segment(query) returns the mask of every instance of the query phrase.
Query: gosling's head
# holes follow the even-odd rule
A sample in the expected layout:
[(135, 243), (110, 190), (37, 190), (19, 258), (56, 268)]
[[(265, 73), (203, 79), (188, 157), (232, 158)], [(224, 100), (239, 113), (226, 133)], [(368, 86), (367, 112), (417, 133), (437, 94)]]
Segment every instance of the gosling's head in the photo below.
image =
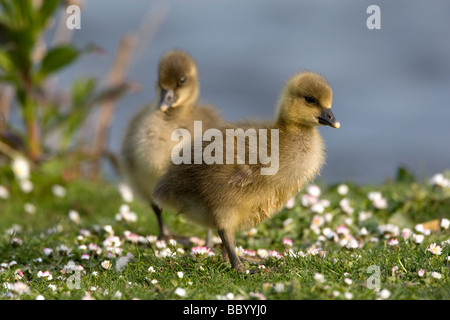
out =
[(165, 54), (160, 61), (158, 71), (158, 76), (157, 91), (159, 95), (159, 101), (158, 106), (160, 110), (164, 112), (171, 108), (175, 108), (184, 105), (191, 105), (198, 99), (199, 91), (199, 87), (196, 64), (192, 58), (185, 52), (177, 50), (172, 50)]
[(291, 124), (309, 127), (313, 127), (321, 125), (328, 125), (335, 128), (339, 128), (340, 124), (331, 111), (332, 99), (332, 91), (326, 80), (321, 75), (311, 72), (300, 72), (289, 79), (286, 84), (280, 97), (278, 112), (278, 121), (285, 124)]

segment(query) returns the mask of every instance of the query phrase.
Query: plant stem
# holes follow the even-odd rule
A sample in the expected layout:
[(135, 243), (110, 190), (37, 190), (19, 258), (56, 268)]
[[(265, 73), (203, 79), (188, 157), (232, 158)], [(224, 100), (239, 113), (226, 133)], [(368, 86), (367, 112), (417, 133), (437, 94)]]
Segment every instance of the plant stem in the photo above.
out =
[(32, 90), (31, 81), (28, 76), (24, 76), (23, 83), (23, 93), (21, 96), (23, 97), (22, 101), (22, 106), (24, 114), (24, 119), (27, 132), (27, 138), (28, 150), (29, 156), (31, 161), (36, 162), (39, 160), (42, 154), (41, 149), (39, 138), (39, 130), (38, 125), (36, 119), (35, 108), (36, 102), (32, 98)]

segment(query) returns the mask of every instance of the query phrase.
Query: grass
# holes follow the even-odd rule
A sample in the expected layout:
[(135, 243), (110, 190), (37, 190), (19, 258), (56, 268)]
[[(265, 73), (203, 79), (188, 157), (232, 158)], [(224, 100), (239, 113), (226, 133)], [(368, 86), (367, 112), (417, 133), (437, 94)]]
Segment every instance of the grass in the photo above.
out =
[[(348, 194), (339, 194), (338, 185), (319, 184), (321, 193), (318, 200), (327, 200), (315, 206), (305, 205), (307, 191), (298, 194), (294, 203), (255, 229), (236, 235), (240, 253), (262, 254), (266, 251), (270, 256), (258, 264), (245, 263), (249, 267), (260, 271), (254, 274), (238, 274), (222, 259), (220, 245), (216, 245), (213, 255), (192, 255), (191, 248), (175, 244), (155, 242), (157, 227), (154, 215), (145, 204), (137, 200), (128, 204), (130, 211), (136, 213), (137, 221), (117, 221), (116, 216), (124, 202), (115, 183), (104, 181), (94, 183), (80, 180), (65, 180), (61, 178), (31, 177), (35, 188), (29, 193), (22, 192), (15, 178), (4, 167), (1, 184), (9, 190), (9, 197), (0, 201), (0, 299), (98, 299), (189, 299), (193, 300), (240, 299), (339, 299), (368, 300), (383, 298), (398, 300), (409, 299), (446, 300), (450, 298), (449, 263), (449, 230), (438, 226), (417, 245), (412, 235), (405, 239), (402, 235), (406, 227), (415, 235), (421, 234), (415, 225), (450, 217), (450, 188), (430, 185), (427, 181), (418, 182), (402, 168), (396, 178), (381, 185), (355, 185), (347, 182)], [(179, 234), (204, 238), (206, 231), (191, 224), (175, 214), (165, 213), (167, 224)], [(367, 195), (371, 192), (380, 192), (387, 206), (379, 208)], [(51, 191), (55, 184), (65, 187), (66, 195), (60, 198)], [(435, 255), (426, 249), (433, 242), (442, 248), (441, 255)], [(70, 210), (78, 211), (80, 219), (77, 224), (68, 215)], [(33, 204), (35, 213), (25, 212), (24, 203)], [(379, 290), (369, 288), (377, 276), (380, 284)], [(112, 250), (106, 241), (120, 240)], [(292, 246), (287, 248), (282, 239), (292, 239)], [(82, 268), (75, 272), (69, 265), (69, 261)], [(393, 238), (398, 239), (398, 244), (390, 245)], [(110, 261), (110, 269), (105, 268), (105, 261)], [(422, 277), (417, 274), (422, 268), (425, 272)], [(380, 233), (380, 226), (390, 232)], [(124, 259), (131, 252), (132, 260)], [(47, 278), (45, 271), (51, 273), (51, 279)], [(378, 272), (369, 271), (372, 265)]]

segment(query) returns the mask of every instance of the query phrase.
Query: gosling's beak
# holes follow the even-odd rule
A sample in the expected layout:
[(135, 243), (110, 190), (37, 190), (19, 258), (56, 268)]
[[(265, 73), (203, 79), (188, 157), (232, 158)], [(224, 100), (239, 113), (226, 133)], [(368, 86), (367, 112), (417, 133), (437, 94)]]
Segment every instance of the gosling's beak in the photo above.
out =
[(321, 114), (318, 118), (319, 119), (319, 123), (324, 125), (328, 125), (335, 128), (339, 128), (340, 127), (340, 123), (339, 122), (335, 117), (330, 108), (324, 108)]
[(159, 102), (159, 107), (161, 111), (165, 112), (168, 108), (172, 106), (172, 105), (176, 100), (177, 98), (173, 90), (168, 90), (162, 89), (161, 92), (161, 98)]

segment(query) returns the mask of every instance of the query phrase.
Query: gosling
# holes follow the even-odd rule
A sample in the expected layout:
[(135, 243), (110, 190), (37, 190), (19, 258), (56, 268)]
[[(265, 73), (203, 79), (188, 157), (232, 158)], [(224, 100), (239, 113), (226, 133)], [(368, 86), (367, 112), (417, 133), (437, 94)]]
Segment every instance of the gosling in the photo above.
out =
[[(326, 80), (320, 75), (310, 72), (300, 72), (288, 80), (279, 98), (276, 120), (272, 122), (243, 122), (221, 128), (222, 135), (226, 136), (226, 129), (267, 129), (267, 132), (278, 132), (279, 143), (274, 148), (272, 144), (273, 134), (261, 136), (265, 131), (256, 130), (259, 139), (267, 137), (267, 148), (271, 154), (278, 152), (278, 170), (273, 174), (261, 174), (261, 168), (267, 168), (268, 164), (259, 160), (250, 165), (247, 161), (252, 154), (258, 154), (261, 147), (252, 147), (247, 138), (245, 142), (245, 164), (237, 164), (238, 159), (242, 159), (242, 155), (238, 155), (236, 144), (233, 139), (234, 155), (234, 163), (230, 164), (224, 161), (222, 165), (215, 163), (190, 164), (170, 165), (155, 187), (153, 198), (160, 207), (173, 209), (195, 222), (209, 228), (216, 228), (223, 244), (225, 256), (235, 270), (243, 273), (246, 269), (236, 253), (235, 231), (254, 227), (280, 210), (287, 201), (318, 175), (325, 159), (324, 143), (317, 129), (318, 125), (327, 125), (339, 129), (340, 124), (331, 111), (332, 91)], [(215, 150), (225, 156), (230, 145), (226, 145), (223, 149)], [(203, 141), (203, 151), (208, 144)], [(191, 156), (195, 148), (191, 147)]]
[[(218, 125), (221, 121), (221, 117), (216, 109), (209, 105), (198, 105), (199, 89), (198, 73), (195, 61), (185, 51), (173, 50), (166, 53), (159, 62), (156, 90), (159, 97), (157, 101), (145, 106), (132, 118), (125, 133), (121, 148), (122, 160), (122, 171), (127, 182), (135, 193), (150, 205), (156, 215), (159, 229), (159, 239), (167, 240), (173, 238), (185, 241), (182, 237), (175, 236), (163, 221), (162, 209), (155, 204), (152, 199), (152, 193), (156, 183), (163, 174), (170, 161), (171, 150), (177, 142), (171, 140), (172, 132), (180, 127), (192, 132), (194, 127), (194, 121), (202, 121), (203, 130)], [(211, 232), (208, 232), (207, 241), (211, 247)]]

